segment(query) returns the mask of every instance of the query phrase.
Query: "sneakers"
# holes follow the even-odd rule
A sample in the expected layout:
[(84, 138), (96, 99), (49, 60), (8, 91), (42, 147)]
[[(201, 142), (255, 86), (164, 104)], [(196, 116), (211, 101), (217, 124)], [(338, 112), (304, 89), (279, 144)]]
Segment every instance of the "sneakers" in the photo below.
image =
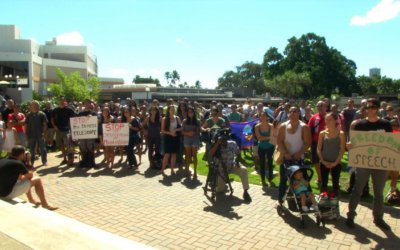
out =
[(306, 206), (302, 206), (302, 211), (305, 212), (309, 212), (309, 208)]
[(247, 190), (245, 190), (243, 194), (243, 198), (247, 203), (251, 203), (252, 200)]
[(389, 231), (391, 230), (391, 227), (382, 219), (375, 219), (374, 222), (375, 225), (380, 228), (384, 230)]
[(355, 220), (351, 218), (347, 218), (346, 223), (346, 225), (350, 228), (354, 228), (355, 226), (354, 221)]

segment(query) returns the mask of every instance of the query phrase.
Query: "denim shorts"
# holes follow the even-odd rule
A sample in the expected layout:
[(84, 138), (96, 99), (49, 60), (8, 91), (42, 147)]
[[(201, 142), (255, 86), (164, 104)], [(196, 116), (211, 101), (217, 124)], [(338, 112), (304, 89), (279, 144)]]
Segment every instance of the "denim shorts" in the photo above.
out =
[(200, 138), (198, 136), (188, 137), (185, 136), (184, 139), (184, 147), (199, 147), (200, 145)]

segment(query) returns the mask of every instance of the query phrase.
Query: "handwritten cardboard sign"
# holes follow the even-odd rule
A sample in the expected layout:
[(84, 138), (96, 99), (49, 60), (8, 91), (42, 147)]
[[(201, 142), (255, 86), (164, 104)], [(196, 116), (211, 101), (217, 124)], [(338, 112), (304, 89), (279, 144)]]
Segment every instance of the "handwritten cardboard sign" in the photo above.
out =
[(391, 170), (400, 171), (400, 134), (372, 131), (350, 131), (350, 139), (352, 147), (349, 152), (349, 165), (353, 167), (367, 168), (385, 170)]
[(71, 132), (72, 138), (73, 140), (84, 139), (94, 139), (98, 137), (98, 120), (96, 116), (83, 116), (81, 117), (76, 117), (70, 118)]
[(128, 123), (109, 123), (107, 124), (103, 124), (103, 144), (106, 146), (123, 146), (128, 145), (129, 141), (129, 128)]

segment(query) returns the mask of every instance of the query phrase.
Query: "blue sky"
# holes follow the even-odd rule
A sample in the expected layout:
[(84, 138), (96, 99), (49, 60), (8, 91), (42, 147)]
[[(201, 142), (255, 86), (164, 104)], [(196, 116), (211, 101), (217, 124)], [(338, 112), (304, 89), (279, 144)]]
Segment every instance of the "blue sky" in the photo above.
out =
[(197, 79), (201, 81), (203, 87), (216, 87), (218, 78), (226, 71), (231, 70), (247, 61), (262, 63), (264, 53), (271, 47), (277, 47), (281, 53), (290, 37), (312, 32), (325, 37), (328, 45), (337, 49), (346, 57), (355, 61), (358, 67), (357, 75), (368, 75), (369, 68), (380, 67), (383, 75), (396, 79), (400, 79), (400, 51), (399, 47), (400, 29), (400, 0), (216, 0), (70, 0), (66, 1), (26, 0), (1, 0), (0, 24), (13, 24), (20, 27), (22, 38), (36, 40), (40, 45), (56, 36), (60, 44), (86, 44), (98, 58), (99, 76), (124, 78), (129, 83), (135, 75), (148, 76), (160, 79), (161, 83), (165, 83), (164, 72), (177, 70), (181, 77), (181, 82), (187, 81), (192, 86)]

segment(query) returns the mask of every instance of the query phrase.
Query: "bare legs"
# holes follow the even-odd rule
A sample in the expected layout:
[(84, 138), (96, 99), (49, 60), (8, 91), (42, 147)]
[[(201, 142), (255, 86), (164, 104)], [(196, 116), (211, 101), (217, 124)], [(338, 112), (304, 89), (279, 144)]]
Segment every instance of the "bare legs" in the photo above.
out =
[[(39, 198), (43, 208), (45, 208), (49, 210), (55, 210), (59, 208), (51, 205), (50, 205), (46, 199), (44, 189), (42, 182), (40, 178), (35, 177), (31, 179), (31, 188), (33, 187), (35, 188), (35, 192)], [(31, 192), (31, 190), (30, 189), (27, 193), (28, 198), (30, 202), (33, 201), (32, 203), (35, 202), (34, 204), (38, 204), (37, 203), (33, 198)]]
[(190, 169), (189, 169), (191, 161), (193, 160), (194, 172), (193, 178), (196, 179), (197, 177), (197, 163), (198, 165), (197, 156), (197, 147), (185, 147), (185, 161), (186, 165), (185, 168), (186, 176), (190, 177)]
[(114, 147), (112, 146), (104, 146), (104, 160), (107, 166), (109, 166), (111, 169), (114, 165), (114, 160), (115, 156)]
[(176, 155), (174, 152), (173, 154), (169, 153), (165, 153), (164, 156), (162, 163), (162, 168), (159, 172), (163, 174), (166, 167), (170, 159), (171, 159), (171, 174), (173, 174), (175, 173), (174, 170), (176, 163)]

